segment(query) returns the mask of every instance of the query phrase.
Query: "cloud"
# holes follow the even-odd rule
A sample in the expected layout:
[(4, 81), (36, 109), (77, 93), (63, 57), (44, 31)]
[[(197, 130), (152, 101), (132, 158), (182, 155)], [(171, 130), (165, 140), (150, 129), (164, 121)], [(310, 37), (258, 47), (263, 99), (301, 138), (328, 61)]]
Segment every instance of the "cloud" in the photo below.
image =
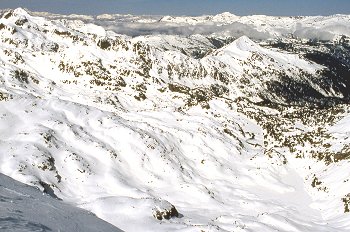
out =
[(150, 23), (130, 22), (117, 22), (111, 21), (96, 20), (94, 23), (103, 27), (108, 30), (111, 30), (119, 34), (123, 34), (134, 37), (138, 36), (147, 35), (155, 35), (159, 34), (172, 35), (177, 35), (188, 36), (198, 34), (204, 35), (206, 36), (216, 34), (220, 36), (228, 36), (237, 37), (245, 35), (253, 39), (266, 39), (272, 36), (268, 33), (264, 32), (260, 32), (251, 26), (237, 22), (231, 24), (225, 25), (220, 25), (216, 23), (204, 23), (193, 25), (183, 23), (155, 22)]
[(306, 27), (299, 23), (297, 23), (296, 28), (293, 34), (295, 36), (299, 38), (308, 39), (327, 40), (331, 40), (333, 39), (335, 35), (332, 33), (328, 31), (321, 28), (310, 27)]
[(119, 34), (124, 34), (133, 37), (145, 35), (155, 35), (159, 34), (189, 36), (199, 34), (206, 36), (215, 35), (219, 37), (239, 37), (244, 35), (254, 40), (262, 40), (293, 35), (299, 38), (306, 39), (329, 40), (333, 40), (336, 35), (345, 35), (350, 36), (350, 26), (339, 24), (335, 24), (330, 26), (316, 27), (312, 27), (301, 24), (296, 21), (294, 27), (285, 28), (279, 27), (272, 27), (268, 30), (263, 30), (255, 25), (246, 23), (236, 22), (225, 24), (214, 22), (208, 22), (198, 23), (194, 25), (185, 23), (166, 22), (152, 19), (154, 20), (148, 23), (142, 22), (124, 20), (126, 21), (121, 21), (95, 20), (94, 23), (103, 27), (108, 30), (111, 30)]

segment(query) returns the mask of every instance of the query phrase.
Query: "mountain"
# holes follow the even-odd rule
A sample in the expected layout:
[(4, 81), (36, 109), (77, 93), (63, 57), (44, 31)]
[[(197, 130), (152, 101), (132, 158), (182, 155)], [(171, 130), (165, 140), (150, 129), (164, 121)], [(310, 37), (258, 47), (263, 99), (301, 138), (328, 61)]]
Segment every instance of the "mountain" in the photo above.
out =
[(215, 16), (183, 17), (115, 15), (91, 16), (68, 16), (30, 12), (20, 8), (1, 11), (0, 28), (0, 172), (22, 182), (32, 185), (66, 202), (90, 211), (102, 219), (125, 231), (344, 231), (350, 230), (349, 214), (350, 192), (349, 172), (350, 133), (347, 129), (350, 124), (349, 104), (350, 40), (346, 30), (350, 17), (346, 15), (323, 17), (298, 17), (238, 16), (226, 13)]

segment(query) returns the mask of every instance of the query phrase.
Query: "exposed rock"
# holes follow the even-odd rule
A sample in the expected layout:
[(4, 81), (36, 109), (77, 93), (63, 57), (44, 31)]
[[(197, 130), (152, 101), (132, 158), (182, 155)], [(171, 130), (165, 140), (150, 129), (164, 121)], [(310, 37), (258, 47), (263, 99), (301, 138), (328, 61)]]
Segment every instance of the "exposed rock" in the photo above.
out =
[(167, 201), (161, 200), (153, 209), (153, 215), (156, 219), (161, 220), (165, 219), (168, 220), (173, 217), (178, 217), (179, 215), (179, 214), (176, 208), (172, 204)]

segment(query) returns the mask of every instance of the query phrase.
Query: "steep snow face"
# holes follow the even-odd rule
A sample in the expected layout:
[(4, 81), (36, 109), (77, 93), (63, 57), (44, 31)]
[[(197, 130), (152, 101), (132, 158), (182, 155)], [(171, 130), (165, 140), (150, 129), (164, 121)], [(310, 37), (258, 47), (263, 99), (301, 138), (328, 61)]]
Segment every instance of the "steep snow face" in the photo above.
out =
[[(20, 181), (37, 186), (43, 191), (53, 193), (63, 200), (89, 210), (101, 218), (126, 231), (277, 231), (348, 231), (350, 227), (349, 214), (349, 146), (348, 131), (341, 129), (348, 125), (350, 93), (347, 76), (349, 62), (346, 57), (349, 46), (347, 37), (343, 37), (341, 43), (330, 41), (320, 46), (294, 39), (286, 40), (296, 45), (290, 46), (282, 40), (259, 43), (244, 35), (236, 39), (231, 37), (196, 35), (189, 36), (151, 35), (133, 38), (110, 31), (103, 27), (92, 24), (90, 19), (75, 20), (81, 16), (59, 16), (45, 14), (50, 20), (30, 14), (21, 9), (3, 13), (0, 22), (0, 143), (0, 171)], [(143, 19), (135, 16), (103, 15), (99, 19), (127, 21)], [(329, 56), (339, 61), (339, 67), (329, 63)], [(327, 59), (317, 60), (313, 54), (323, 54)], [(216, 18), (237, 18), (228, 13)], [(340, 53), (326, 52), (336, 47)]]
[(0, 214), (0, 227), (1, 231), (23, 232), (38, 231), (76, 231), (83, 232), (88, 231), (92, 232), (97, 231), (106, 231), (115, 232), (122, 231), (117, 228), (98, 218), (90, 212), (80, 209), (41, 193), (39, 190), (16, 181), (0, 173), (0, 200), (1, 209)]

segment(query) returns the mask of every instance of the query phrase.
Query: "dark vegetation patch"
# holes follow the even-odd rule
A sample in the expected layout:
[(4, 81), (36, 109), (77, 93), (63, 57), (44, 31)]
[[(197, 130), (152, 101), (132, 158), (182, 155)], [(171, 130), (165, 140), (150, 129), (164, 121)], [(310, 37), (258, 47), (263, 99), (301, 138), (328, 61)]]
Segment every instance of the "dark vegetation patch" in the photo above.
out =
[(7, 100), (12, 99), (12, 96), (6, 93), (4, 93), (0, 92), (0, 101), (9, 101)]
[(221, 98), (225, 95), (229, 94), (229, 89), (226, 87), (222, 85), (217, 84), (213, 84), (209, 87), (203, 87), (192, 89), (186, 86), (180, 85), (182, 84), (173, 83), (172, 84), (168, 84), (168, 88), (170, 91), (187, 95), (186, 106), (190, 107), (195, 106), (199, 104), (204, 108), (208, 109), (210, 108), (208, 103), (211, 100), (215, 97)]
[(60, 31), (56, 29), (55, 28), (54, 33), (61, 36), (71, 36), (72, 34), (68, 31)]
[(3, 17), (6, 19), (8, 19), (13, 16), (13, 10), (8, 11), (10, 12), (5, 13)]
[(23, 83), (29, 84), (29, 75), (26, 71), (22, 70), (16, 70), (12, 72), (12, 73), (14, 77), (14, 78)]
[[(335, 97), (325, 96), (308, 83), (303, 81), (300, 81), (288, 76), (284, 76), (278, 81), (271, 81), (266, 83), (267, 92), (270, 94), (272, 93), (277, 98), (271, 98), (270, 95), (268, 97), (262, 94), (259, 95), (264, 101), (260, 103), (266, 105), (273, 104), (274, 99), (282, 99), (282, 104), (289, 105), (300, 105), (298, 106), (312, 105), (316, 107), (323, 107), (332, 106), (343, 103), (347, 102), (347, 100), (343, 98)], [(327, 88), (330, 86), (326, 86)]]
[(144, 84), (146, 83), (142, 83), (138, 84), (134, 87), (133, 88), (136, 92), (138, 94), (133, 97), (139, 101), (142, 101), (147, 99), (146, 93), (147, 89), (146, 85)]
[(45, 42), (41, 44), (41, 49), (44, 50), (52, 52), (58, 52), (59, 48), (59, 47), (58, 43), (52, 42)]
[(171, 83), (167, 85), (169, 86), (168, 87), (170, 91), (175, 92), (186, 94), (188, 94), (190, 92), (190, 88), (186, 86), (175, 83)]
[(350, 213), (350, 193), (348, 194), (343, 198), (342, 199), (342, 200), (344, 204), (344, 213)]
[[(328, 53), (316, 51), (315, 52), (306, 54), (305, 57), (310, 60), (327, 67), (328, 68), (323, 70), (318, 73), (321, 77), (319, 82), (321, 86), (325, 88), (329, 86), (337, 92), (342, 94), (348, 103), (350, 100), (350, 49), (345, 49), (344, 47), (340, 49), (339, 48), (335, 48)], [(343, 55), (343, 58), (338, 57)]]
[(105, 50), (110, 48), (112, 44), (106, 39), (101, 39), (103, 40), (99, 40), (97, 44), (100, 48)]
[[(311, 40), (305, 43), (298, 40), (289, 41), (274, 41), (267, 46), (276, 48), (297, 54), (300, 54), (309, 60), (326, 67), (324, 69), (320, 70), (313, 76), (302, 73), (301, 74), (302, 79), (312, 81), (320, 88), (330, 96), (324, 96), (305, 81), (304, 82), (296, 81), (294, 77), (282, 77), (281, 82), (274, 82), (268, 83), (269, 90), (281, 94), (287, 103), (312, 104), (322, 106), (328, 106), (345, 103), (350, 104), (350, 43), (345, 37), (336, 42)], [(332, 95), (333, 91), (338, 95)]]
[(28, 20), (27, 18), (22, 18), (17, 20), (16, 20), (15, 24), (18, 26), (22, 26), (29, 21)]
[(208, 37), (208, 39), (213, 46), (217, 49), (221, 48), (228, 44), (233, 42), (236, 38), (232, 37), (228, 37), (221, 39), (222, 38)]

